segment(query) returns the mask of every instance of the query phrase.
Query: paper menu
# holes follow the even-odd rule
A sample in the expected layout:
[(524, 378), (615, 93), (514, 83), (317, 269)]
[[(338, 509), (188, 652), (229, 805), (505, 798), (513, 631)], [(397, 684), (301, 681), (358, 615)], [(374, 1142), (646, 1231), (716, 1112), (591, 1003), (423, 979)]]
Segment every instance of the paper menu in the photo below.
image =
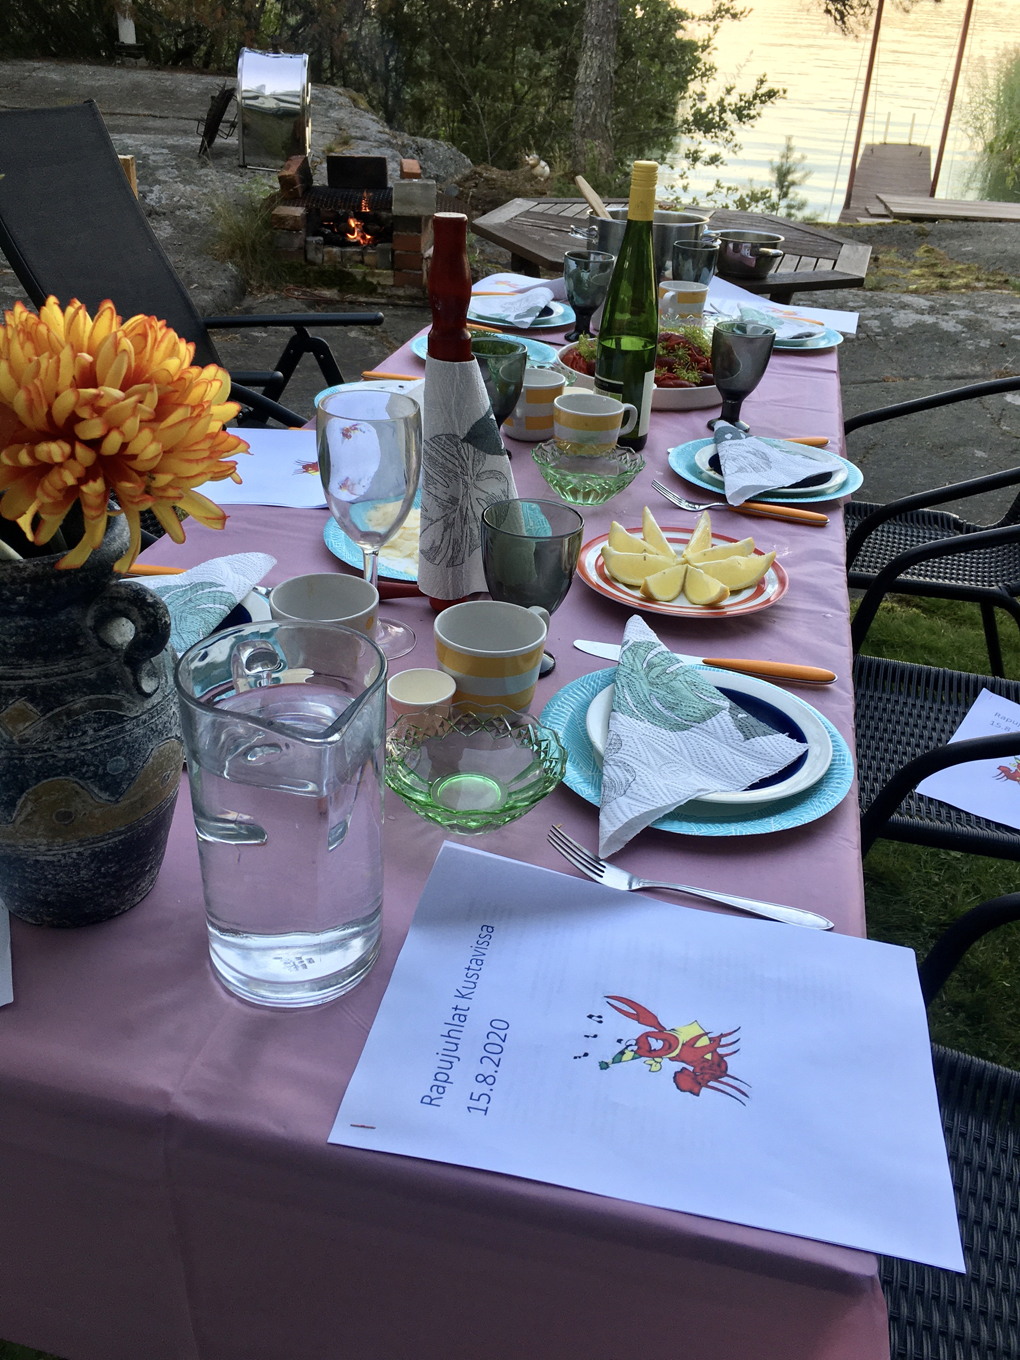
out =
[(9, 918), (7, 910), (0, 905), (0, 1007), (9, 1004), (13, 1001), (12, 968), (11, 960)]
[(278, 506), (293, 508), (325, 508), (327, 504), (318, 471), (315, 430), (280, 430), (244, 427), (235, 431), (249, 444), (250, 452), (236, 455), (237, 470), (242, 479), (241, 486), (230, 480), (205, 483), (196, 489), (220, 506), (247, 504)]
[(776, 303), (752, 293), (725, 279), (715, 275), (709, 286), (707, 310), (729, 314), (738, 319), (740, 305), (748, 305), (764, 311), (774, 311), (781, 317), (791, 319), (808, 318), (845, 334), (857, 334), (859, 314), (850, 311)]
[[(1020, 755), (968, 762), (937, 772), (917, 785), (917, 792), (938, 799), (962, 810), (1020, 830)], [(1020, 705), (983, 688), (950, 741), (954, 742), (1020, 731)]]
[(331, 1142), (479, 1168), (963, 1270), (955, 1205), (936, 1100), (926, 1022), (913, 953), (895, 946), (685, 908), (447, 843), (440, 852), (334, 1126)]

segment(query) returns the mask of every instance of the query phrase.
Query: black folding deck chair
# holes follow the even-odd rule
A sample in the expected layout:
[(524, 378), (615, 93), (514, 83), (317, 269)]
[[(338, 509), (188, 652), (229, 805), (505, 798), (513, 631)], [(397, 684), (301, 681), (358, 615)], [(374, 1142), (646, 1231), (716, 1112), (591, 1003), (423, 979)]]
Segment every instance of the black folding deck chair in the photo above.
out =
[(196, 364), (223, 363), (209, 333), (213, 329), (287, 327), (294, 331), (273, 371), (231, 373), (233, 399), (251, 412), (245, 423), (275, 419), (288, 426), (303, 424), (304, 418), (277, 403), (302, 354), (313, 354), (328, 386), (344, 380), (326, 340), (308, 333), (307, 326), (381, 325), (382, 313), (251, 315), (202, 318), (151, 228), (128, 183), (97, 105), (92, 100), (66, 108), (0, 111), (0, 246), (30, 300), (39, 307), (51, 293), (64, 305), (78, 297), (92, 312), (108, 297), (124, 318), (139, 313), (156, 315), (195, 346)]

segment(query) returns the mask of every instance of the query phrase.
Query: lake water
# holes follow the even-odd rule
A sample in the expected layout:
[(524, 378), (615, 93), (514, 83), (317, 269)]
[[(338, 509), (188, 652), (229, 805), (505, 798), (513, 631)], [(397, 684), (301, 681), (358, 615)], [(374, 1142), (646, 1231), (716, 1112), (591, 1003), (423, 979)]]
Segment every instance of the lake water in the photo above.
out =
[[(769, 183), (769, 161), (778, 157), (789, 134), (812, 174), (800, 191), (809, 200), (809, 213), (818, 220), (836, 220), (842, 206), (871, 37), (870, 28), (857, 38), (843, 37), (823, 14), (821, 0), (758, 0), (747, 19), (722, 25), (714, 57), (720, 76), (716, 83), (736, 79), (739, 89), (751, 88), (758, 73), (766, 73), (770, 85), (787, 88), (787, 97), (768, 109), (742, 137), (742, 150), (720, 177), (727, 183)], [(907, 142), (914, 114), (913, 143), (930, 145), (934, 166), (966, 0), (916, 0), (908, 11), (891, 0), (886, 3), (863, 143), (884, 141), (887, 114), (889, 142)], [(949, 198), (975, 197), (966, 181), (975, 156), (963, 124), (969, 82), (1006, 47), (1020, 42), (1020, 0), (976, 0), (938, 195)], [(710, 188), (717, 173), (702, 174), (692, 181), (695, 190)], [(702, 0), (685, 0), (684, 7), (696, 13), (708, 8)]]

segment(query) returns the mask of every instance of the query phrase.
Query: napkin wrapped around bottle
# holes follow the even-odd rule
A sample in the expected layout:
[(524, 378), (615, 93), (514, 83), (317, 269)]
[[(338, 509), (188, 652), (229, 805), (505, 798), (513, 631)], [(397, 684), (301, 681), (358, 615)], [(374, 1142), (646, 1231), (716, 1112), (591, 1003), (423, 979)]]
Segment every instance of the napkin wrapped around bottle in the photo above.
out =
[(621, 850), (634, 835), (680, 805), (709, 793), (739, 791), (787, 767), (807, 749), (805, 745), (766, 726), (719, 692), (700, 667), (685, 664), (671, 654), (639, 615), (627, 622), (615, 682), (614, 700), (603, 764), (599, 835), (600, 854), (606, 858)]
[(180, 654), (211, 633), (277, 562), (268, 554), (252, 552), (214, 558), (187, 570), (182, 575), (137, 578), (149, 589), (161, 597), (171, 616), (171, 646)]
[(727, 501), (736, 507), (768, 490), (790, 487), (805, 478), (827, 472), (846, 471), (845, 461), (823, 451), (802, 445), (785, 444), (780, 449), (727, 423), (720, 421), (715, 425), (714, 434)]
[(532, 288), (524, 293), (508, 294), (504, 296), (481, 296), (472, 300), (472, 311), (479, 317), (500, 321), (518, 328), (529, 328), (552, 300), (552, 290), (546, 287)]
[(518, 498), (509, 458), (502, 442), (477, 362), (445, 362), (427, 357), (423, 408), (423, 445), (418, 576), (419, 589), (429, 597), (452, 600), (486, 589), (481, 550), (481, 513), (494, 501)]

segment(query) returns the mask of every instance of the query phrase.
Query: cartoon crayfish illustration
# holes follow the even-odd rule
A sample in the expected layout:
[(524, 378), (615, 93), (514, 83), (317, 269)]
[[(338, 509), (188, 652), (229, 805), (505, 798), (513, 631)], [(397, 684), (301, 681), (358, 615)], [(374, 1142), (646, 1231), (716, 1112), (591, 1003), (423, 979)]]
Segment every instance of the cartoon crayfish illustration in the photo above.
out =
[(1020, 784), (1020, 757), (1014, 757), (1012, 767), (1003, 765), (998, 766), (998, 771), (994, 777), (997, 779), (1010, 781)]
[(644, 1032), (629, 1042), (608, 1062), (600, 1061), (599, 1066), (604, 1071), (616, 1064), (641, 1058), (652, 1073), (660, 1071), (665, 1060), (681, 1065), (673, 1076), (674, 1085), (680, 1091), (699, 1096), (703, 1088), (720, 1091), (743, 1104), (749, 1097), (748, 1084), (728, 1071), (728, 1059), (738, 1051), (737, 1029), (711, 1037), (697, 1022), (668, 1030), (649, 1009), (625, 997), (607, 995), (606, 999), (615, 1010), (626, 1018), (646, 1027)]

